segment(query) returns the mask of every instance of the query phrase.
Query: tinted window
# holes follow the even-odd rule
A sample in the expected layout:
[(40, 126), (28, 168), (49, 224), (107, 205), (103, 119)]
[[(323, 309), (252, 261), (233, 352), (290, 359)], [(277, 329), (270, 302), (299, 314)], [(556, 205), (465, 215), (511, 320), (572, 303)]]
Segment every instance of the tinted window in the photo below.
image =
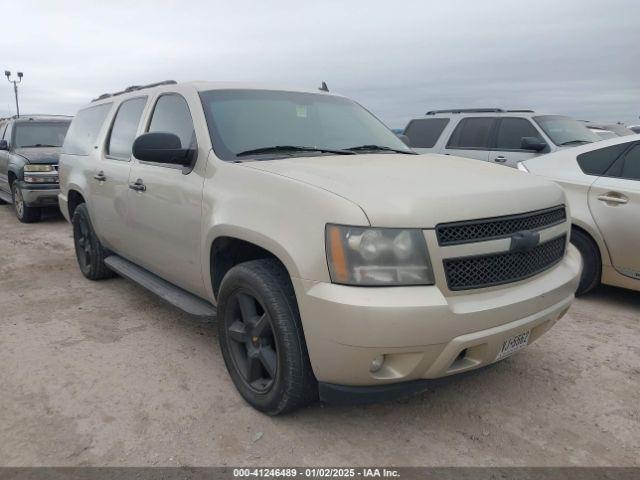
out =
[(178, 95), (172, 94), (160, 96), (156, 104), (148, 132), (166, 132), (175, 134), (180, 138), (182, 148), (188, 148), (195, 145), (195, 134), (192, 120), (188, 106), (184, 98)]
[(521, 118), (503, 118), (500, 122), (498, 129), (496, 145), (496, 150), (517, 150), (521, 149), (522, 137), (533, 137), (543, 141), (540, 135), (534, 126), (528, 120)]
[(112, 104), (108, 103), (86, 108), (78, 112), (71, 124), (64, 141), (63, 148), (63, 153), (74, 155), (88, 155), (91, 150), (95, 145), (97, 137), (109, 111)]
[(70, 122), (20, 122), (15, 124), (14, 144), (14, 148), (60, 147), (63, 143), (67, 131), (69, 127)]
[[(297, 152), (285, 155), (289, 156), (320, 155), (314, 148), (339, 150), (366, 145), (376, 145), (411, 152), (409, 148), (381, 122), (373, 115), (356, 103), (348, 99), (327, 94), (258, 90), (214, 90), (200, 93), (213, 145), (217, 156), (225, 160), (235, 160), (237, 154), (255, 149), (279, 146), (290, 146), (309, 147), (313, 151), (305, 153)], [(269, 153), (273, 156), (284, 155), (276, 153)], [(382, 153), (377, 150), (370, 150), (376, 153)]]
[(404, 133), (410, 139), (410, 146), (420, 148), (429, 148), (433, 147), (439, 138), (450, 119), (442, 118), (434, 118), (430, 119), (411, 120)]
[(468, 148), (485, 149), (489, 148), (490, 142), (490, 138), (495, 121), (495, 118), (487, 117), (481, 118), (465, 118), (458, 124), (448, 143), (447, 148)]
[(578, 155), (577, 160), (580, 167), (585, 174), (600, 176), (604, 174), (610, 167), (624, 150), (628, 147), (628, 143), (625, 143), (603, 148)]
[(625, 156), (621, 177), (627, 179), (636, 180), (640, 180), (640, 145), (635, 145)]
[(129, 159), (131, 155), (132, 145), (136, 135), (139, 123), (147, 98), (137, 98), (125, 101), (120, 106), (114, 120), (107, 149), (107, 154), (118, 158)]

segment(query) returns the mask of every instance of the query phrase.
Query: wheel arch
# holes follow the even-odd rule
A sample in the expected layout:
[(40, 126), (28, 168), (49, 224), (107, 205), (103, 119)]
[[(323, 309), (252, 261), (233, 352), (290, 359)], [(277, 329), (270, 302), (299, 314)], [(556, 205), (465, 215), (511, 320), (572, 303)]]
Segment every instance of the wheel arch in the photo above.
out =
[(74, 188), (70, 188), (67, 193), (67, 207), (70, 220), (72, 218), (76, 208), (81, 204), (86, 202), (83, 194), (78, 190)]
[(609, 254), (606, 245), (604, 241), (597, 231), (596, 231), (589, 225), (574, 219), (572, 222), (571, 228), (579, 231), (588, 237), (596, 246), (600, 254), (601, 262), (604, 265), (611, 265)]
[(226, 229), (208, 241), (207, 260), (204, 264), (208, 266), (208, 273), (205, 277), (208, 281), (207, 289), (212, 293), (213, 298), (217, 299), (220, 285), (225, 274), (234, 266), (247, 261), (265, 258), (273, 258), (281, 264), (292, 278), (298, 276), (298, 271), (293, 261), (282, 246), (272, 240), (252, 232), (248, 232), (238, 229)]

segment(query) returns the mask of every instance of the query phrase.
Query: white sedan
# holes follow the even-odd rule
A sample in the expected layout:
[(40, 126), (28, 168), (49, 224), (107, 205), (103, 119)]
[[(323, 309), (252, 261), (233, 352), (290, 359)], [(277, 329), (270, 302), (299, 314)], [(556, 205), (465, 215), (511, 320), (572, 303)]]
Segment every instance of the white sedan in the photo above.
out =
[(630, 135), (572, 148), (533, 158), (518, 164), (519, 170), (545, 177), (558, 183), (565, 189), (569, 202), (573, 224), (571, 240), (581, 253), (584, 261), (583, 273), (577, 293), (582, 295), (601, 283), (640, 291), (640, 135)]

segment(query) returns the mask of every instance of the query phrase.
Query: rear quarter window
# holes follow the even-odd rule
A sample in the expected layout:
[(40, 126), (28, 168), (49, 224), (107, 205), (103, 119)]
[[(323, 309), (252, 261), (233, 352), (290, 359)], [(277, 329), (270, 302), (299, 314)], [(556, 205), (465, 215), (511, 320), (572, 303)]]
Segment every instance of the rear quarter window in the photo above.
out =
[(411, 147), (422, 148), (432, 148), (436, 143), (449, 121), (447, 118), (433, 118), (429, 119), (419, 119), (410, 121), (403, 133), (409, 138)]
[(62, 149), (63, 154), (87, 156), (95, 145), (97, 137), (111, 108), (112, 103), (108, 103), (90, 107), (80, 110), (74, 118), (68, 131)]
[(578, 164), (584, 173), (588, 175), (602, 176), (613, 164), (616, 160), (624, 151), (628, 147), (629, 143), (623, 143), (583, 153), (577, 156), (577, 160)]

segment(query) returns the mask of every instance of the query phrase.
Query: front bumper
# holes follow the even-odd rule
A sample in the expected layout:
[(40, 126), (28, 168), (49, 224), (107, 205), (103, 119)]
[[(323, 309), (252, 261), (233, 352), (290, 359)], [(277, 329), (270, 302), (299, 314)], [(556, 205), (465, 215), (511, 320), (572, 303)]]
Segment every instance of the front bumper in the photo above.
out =
[(54, 206), (58, 205), (58, 195), (60, 191), (58, 184), (33, 184), (20, 181), (18, 185), (21, 190), (25, 205), (31, 207), (39, 207)]
[[(494, 363), (504, 340), (530, 329), (529, 343), (533, 342), (555, 324), (568, 310), (578, 284), (582, 263), (576, 248), (570, 247), (562, 262), (535, 277), (503, 287), (446, 296), (435, 286), (376, 288), (353, 287), (294, 279), (310, 359), (316, 377), (326, 392), (327, 387), (346, 386), (355, 387), (388, 385), (440, 377), (470, 370)], [(374, 373), (370, 372), (371, 361), (379, 355), (384, 355), (385, 360), (381, 369)]]

